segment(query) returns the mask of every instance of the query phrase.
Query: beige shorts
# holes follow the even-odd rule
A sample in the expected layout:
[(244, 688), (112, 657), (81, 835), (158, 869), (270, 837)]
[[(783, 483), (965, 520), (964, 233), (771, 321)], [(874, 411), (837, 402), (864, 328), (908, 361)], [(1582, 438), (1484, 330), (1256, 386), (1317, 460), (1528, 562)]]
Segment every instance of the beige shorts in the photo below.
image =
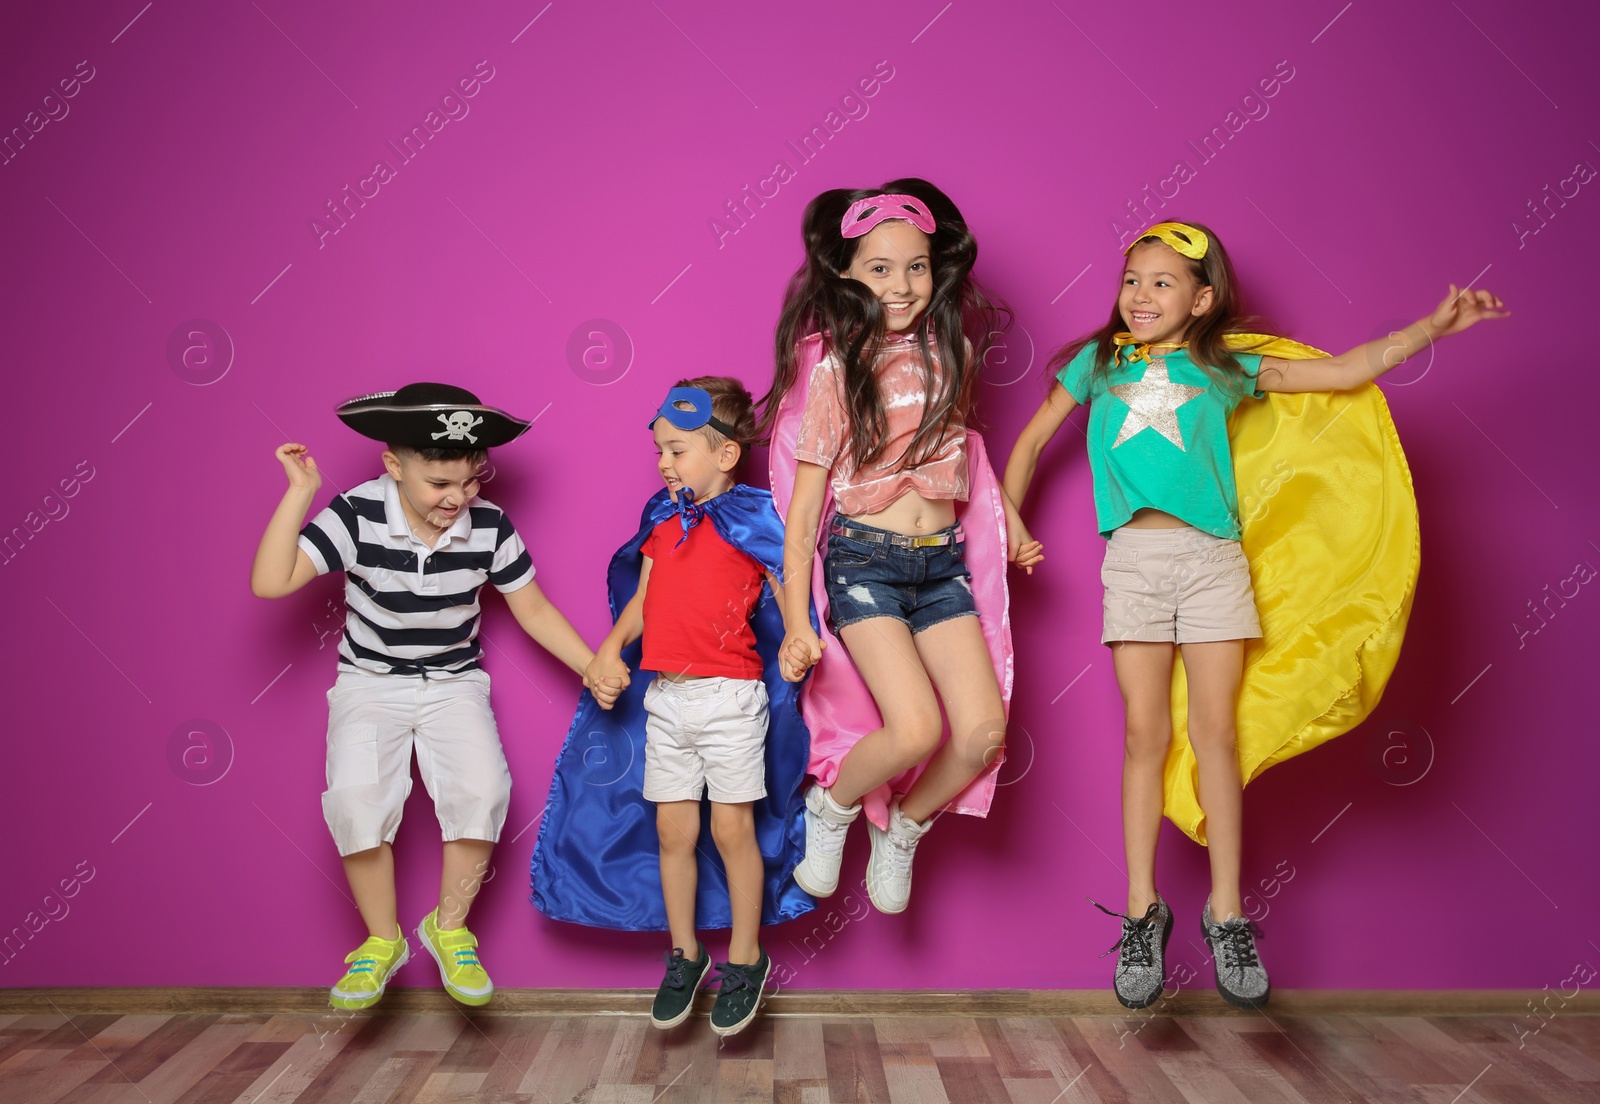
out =
[(1101, 575), (1105, 587), (1103, 642), (1168, 642), (1177, 644), (1260, 638), (1261, 633), (1247, 561), (1238, 541), (1221, 538), (1187, 526), (1169, 529), (1116, 529), (1109, 538)]
[(711, 677), (674, 682), (658, 676), (647, 688), (643, 704), (647, 713), (643, 797), (650, 802), (697, 801), (708, 792), (712, 802), (732, 804), (759, 800), (766, 796), (764, 744), (768, 726), (768, 696), (762, 680)]

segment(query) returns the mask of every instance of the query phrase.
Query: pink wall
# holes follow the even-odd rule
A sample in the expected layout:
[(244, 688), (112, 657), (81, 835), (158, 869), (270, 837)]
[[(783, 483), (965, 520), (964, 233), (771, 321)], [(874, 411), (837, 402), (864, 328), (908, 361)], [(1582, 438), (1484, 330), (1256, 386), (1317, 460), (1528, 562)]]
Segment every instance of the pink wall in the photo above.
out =
[[(1000, 460), (1039, 398), (1045, 352), (1105, 317), (1130, 200), (1179, 187), (1165, 213), (1204, 219), (1224, 234), (1258, 309), (1304, 340), (1342, 349), (1428, 311), (1450, 281), (1491, 286), (1518, 310), (1384, 381), (1419, 487), (1426, 561), (1405, 655), (1376, 718), (1363, 729), (1270, 773), (1248, 791), (1247, 875), (1275, 982), (1284, 987), (1521, 987), (1556, 985), (1580, 962), (1598, 963), (1594, 714), (1585, 697), (1596, 622), (1596, 384), (1585, 350), (1546, 339), (1550, 319), (1591, 320), (1600, 156), (1584, 3), (1326, 5), (1150, 3), (1137, 14), (1102, 4), (747, 5), (534, 3), (486, 6), (156, 3), (125, 2), (0, 15), (0, 129), (40, 127), (0, 164), (10, 433), (0, 524), (39, 527), (0, 564), (11, 707), (0, 806), (7, 844), (0, 928), (40, 927), (0, 963), (1, 985), (328, 984), (360, 930), (319, 810), (326, 689), (334, 678), (332, 579), (277, 604), (250, 597), (247, 565), (284, 480), (271, 452), (284, 439), (307, 441), (338, 488), (375, 475), (378, 451), (332, 417), (336, 401), (419, 378), (451, 379), (539, 422), (501, 457), (487, 493), (520, 523), (547, 589), (591, 641), (607, 627), (601, 567), (657, 484), (640, 418), (674, 377), (715, 369), (764, 385), (781, 285), (798, 260), (799, 211), (819, 189), (924, 174), (957, 198), (982, 242), (981, 276), (1016, 309), (1018, 323), (979, 396)], [(1051, 555), (1041, 574), (1015, 580), (1018, 669), (1013, 756), (992, 817), (943, 821), (924, 849), (911, 913), (880, 917), (851, 894), (767, 941), (798, 987), (1104, 986), (1115, 928), (1082, 898), (1120, 899), (1120, 706), (1098, 627), (1097, 551), (1086, 462), (1070, 431), (1051, 454), (1028, 514)], [(572, 929), (543, 920), (525, 900), (533, 829), (578, 687), (492, 602), (486, 632), (497, 707), (516, 783), (509, 826), (476, 924), (498, 983), (511, 986), (650, 985), (661, 940)], [(436, 826), (419, 785), (400, 836), (402, 916), (414, 924), (437, 886)], [(1169, 832), (1160, 878), (1180, 916), (1172, 960), (1194, 964), (1206, 856)], [(478, 66), (481, 84), (409, 163), (390, 148)], [(377, 192), (334, 234), (309, 225), (348, 186)], [(720, 236), (713, 222), (747, 187), (777, 193)], [(832, 113), (841, 127), (805, 162), (789, 146)], [(583, 363), (589, 330), (612, 333), (615, 370)], [(1230, 122), (1241, 129), (1204, 163), (1190, 143)], [(217, 758), (182, 751), (194, 730), (209, 731)], [(852, 846), (845, 877), (860, 879), (865, 848)], [(213, 347), (182, 352), (195, 328)]]

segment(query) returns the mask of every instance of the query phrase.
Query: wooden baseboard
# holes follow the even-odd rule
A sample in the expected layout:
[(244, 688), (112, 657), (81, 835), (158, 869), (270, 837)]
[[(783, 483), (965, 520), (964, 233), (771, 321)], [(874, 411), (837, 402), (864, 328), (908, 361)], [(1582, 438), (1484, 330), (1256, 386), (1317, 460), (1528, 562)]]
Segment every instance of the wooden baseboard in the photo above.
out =
[[(1138, 1014), (1122, 1009), (1107, 990), (1088, 990), (787, 990), (767, 995), (764, 1004), (767, 1014), (839, 1017), (947, 1016), (978, 1017), (1116, 1017), (1162, 1015), (1249, 1015), (1227, 1005), (1213, 989), (1181, 990)], [(220, 987), (145, 987), (137, 988), (0, 988), (0, 1014), (205, 1014), (339, 1015), (328, 1003), (325, 988)], [(1272, 1014), (1285, 1016), (1530, 1015), (1542, 998), (1549, 1013), (1600, 1014), (1600, 1000), (1594, 991), (1582, 991), (1568, 1001), (1547, 990), (1274, 990), (1269, 1008)], [(607, 989), (498, 989), (492, 1005), (473, 1014), (570, 1016), (647, 1014), (653, 990)], [(438, 988), (392, 988), (375, 1012), (394, 1014), (449, 1013), (460, 1009)]]

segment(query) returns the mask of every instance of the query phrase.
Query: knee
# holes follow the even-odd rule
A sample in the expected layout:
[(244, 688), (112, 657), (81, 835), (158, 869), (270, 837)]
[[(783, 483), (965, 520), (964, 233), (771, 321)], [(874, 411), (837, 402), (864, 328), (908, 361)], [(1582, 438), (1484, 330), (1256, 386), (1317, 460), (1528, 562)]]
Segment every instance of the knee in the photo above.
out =
[(1189, 739), (1198, 759), (1215, 755), (1232, 757), (1236, 755), (1236, 730), (1232, 720), (1191, 717), (1189, 724)]
[(1171, 738), (1170, 721), (1166, 718), (1143, 718), (1129, 714), (1125, 731), (1125, 758), (1131, 761), (1145, 763), (1164, 760)]
[(711, 827), (713, 839), (720, 853), (725, 853), (732, 849), (736, 849), (754, 839), (753, 813), (749, 804), (730, 805), (712, 804)]
[(435, 812), (442, 826), (458, 838), (496, 839), (509, 805), (511, 779), (503, 772), (497, 776), (488, 777), (469, 788), (456, 785), (441, 787), (435, 798)]
[(502, 810), (508, 809), (512, 786), (512, 781), (508, 771), (501, 771), (493, 780), (488, 782), (481, 800), (486, 807), (492, 810)]
[(936, 707), (932, 712), (918, 710), (897, 717), (887, 725), (900, 746), (904, 748), (908, 755), (914, 755), (919, 761), (928, 757), (939, 747), (943, 734), (943, 720)]
[(694, 809), (694, 815), (686, 815), (681, 811), (660, 807), (657, 813), (657, 826), (661, 852), (673, 855), (693, 854), (698, 841), (699, 823), (698, 809)]
[(404, 805), (410, 789), (410, 781), (408, 777), (403, 784), (386, 785), (374, 784), (348, 786), (325, 791), (321, 797), (325, 821), (342, 855), (346, 856), (372, 850), (393, 837), (400, 823)]
[(962, 751), (964, 759), (976, 775), (991, 766), (1002, 756), (1006, 738), (1006, 722), (1004, 718), (996, 718), (977, 725), (967, 734)]

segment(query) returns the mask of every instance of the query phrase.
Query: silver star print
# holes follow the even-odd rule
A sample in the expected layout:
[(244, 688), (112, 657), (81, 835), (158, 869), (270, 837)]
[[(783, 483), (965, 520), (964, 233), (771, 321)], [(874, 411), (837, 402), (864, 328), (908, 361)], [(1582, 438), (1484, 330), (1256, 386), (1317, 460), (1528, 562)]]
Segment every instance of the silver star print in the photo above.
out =
[(1171, 381), (1164, 362), (1150, 363), (1140, 381), (1110, 387), (1109, 391), (1128, 405), (1129, 409), (1112, 447), (1117, 447), (1146, 428), (1153, 429), (1181, 450), (1185, 448), (1176, 415), (1177, 408), (1205, 392), (1206, 388), (1179, 384)]

